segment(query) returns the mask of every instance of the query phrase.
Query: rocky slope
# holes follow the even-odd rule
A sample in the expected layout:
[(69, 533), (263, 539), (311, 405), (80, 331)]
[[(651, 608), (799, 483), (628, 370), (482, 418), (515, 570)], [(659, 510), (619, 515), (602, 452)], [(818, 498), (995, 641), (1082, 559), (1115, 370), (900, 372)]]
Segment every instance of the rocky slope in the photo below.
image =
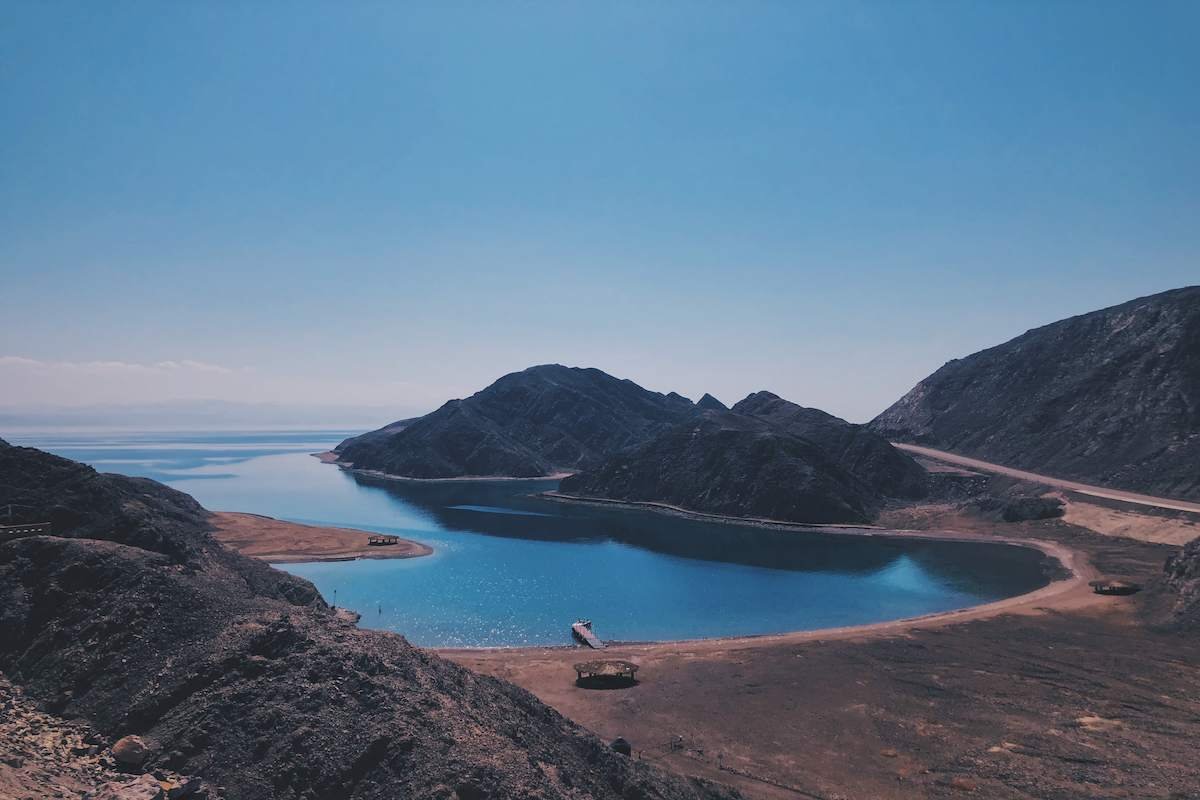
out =
[(203, 776), (229, 798), (526, 798), (693, 798), (726, 796), (721, 789), (671, 777), (618, 754), (525, 692), (499, 680), (477, 676), (388, 634), (360, 630), (337, 619), (310, 584), (223, 549), (210, 538), (206, 512), (186, 496), (155, 483), (106, 475), (39, 451), (0, 445), (0, 505), (13, 502), (27, 522), (53, 517), (58, 535), (20, 538), (0, 543), (0, 669), (47, 711), (87, 721), (105, 738), (139, 734), (151, 746), (147, 766)]
[(563, 479), (559, 488), (563, 494), (637, 502), (658, 502), (707, 513), (818, 523), (853, 523), (869, 521), (877, 509), (881, 497), (868, 485), (839, 465), (834, 458), (814, 443), (763, 420), (734, 412), (706, 411), (671, 428), (637, 448), (615, 455), (599, 467)]
[(1166, 559), (1162, 577), (1150, 589), (1147, 605), (1147, 612), (1152, 621), (1160, 626), (1193, 632), (1200, 631), (1200, 537)]
[(642, 442), (696, 411), (693, 403), (677, 394), (662, 395), (596, 370), (544, 364), (504, 376), (485, 389), (465, 399), (450, 401), (426, 416), (347, 440), (336, 448), (340, 460), (357, 468), (416, 478), (437, 478), (471, 476), (507, 476), (530, 477), (589, 468), (613, 453)]
[(1189, 287), (1150, 296), (1034, 329), (1004, 344), (949, 363), (924, 380), (870, 424), (872, 431), (891, 439), (919, 443), (1028, 470), (1159, 495), (1200, 500), (1200, 310), (1200, 287)]
[(770, 392), (760, 391), (749, 396), (733, 406), (734, 412), (762, 419), (792, 434), (817, 444), (840, 466), (870, 486), (881, 495), (904, 498), (920, 498), (926, 495), (926, 473), (915, 461), (863, 426), (853, 424), (818, 409), (803, 407), (780, 398)]

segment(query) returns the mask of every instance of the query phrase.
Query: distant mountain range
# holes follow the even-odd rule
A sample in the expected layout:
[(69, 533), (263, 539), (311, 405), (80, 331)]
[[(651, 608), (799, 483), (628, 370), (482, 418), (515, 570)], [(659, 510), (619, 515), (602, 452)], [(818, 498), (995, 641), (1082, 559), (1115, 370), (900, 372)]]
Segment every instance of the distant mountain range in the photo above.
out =
[(875, 434), (825, 413), (795, 405), (765, 391), (751, 396), (731, 410), (707, 393), (697, 404), (675, 393), (659, 394), (596, 370), (545, 364), (507, 375), (469, 398), (451, 401), (425, 417), (401, 421), (344, 442), (335, 450), (341, 464), (415, 479), (494, 476), (530, 477), (576, 472), (560, 486), (563, 493), (629, 501), (659, 501), (703, 512), (814, 522), (861, 522), (871, 518), (886, 496), (916, 497), (924, 492), (924, 470)]
[(1165, 292), (1036, 328), (1004, 344), (950, 362), (924, 380), (869, 424), (871, 430), (887, 439), (925, 445), (1045, 474), (1186, 499), (1200, 499), (1200, 289), (1199, 285)]

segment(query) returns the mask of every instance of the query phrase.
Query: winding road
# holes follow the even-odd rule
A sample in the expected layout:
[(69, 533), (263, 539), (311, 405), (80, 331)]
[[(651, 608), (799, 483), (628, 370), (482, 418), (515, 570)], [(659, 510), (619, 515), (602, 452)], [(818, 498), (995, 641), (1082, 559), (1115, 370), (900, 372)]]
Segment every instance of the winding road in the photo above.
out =
[(912, 454), (971, 469), (1003, 475), (1067, 490), (1085, 495), (1152, 507), (1200, 514), (1200, 504), (1176, 499), (1158, 497), (1103, 487), (1047, 476), (1003, 466), (922, 446), (893, 442), (893, 446)]

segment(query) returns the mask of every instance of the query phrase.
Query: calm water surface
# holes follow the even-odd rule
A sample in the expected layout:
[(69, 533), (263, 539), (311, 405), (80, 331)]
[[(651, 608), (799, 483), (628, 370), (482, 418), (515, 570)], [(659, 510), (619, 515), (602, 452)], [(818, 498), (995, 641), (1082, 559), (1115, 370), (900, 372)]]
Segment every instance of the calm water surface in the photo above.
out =
[(569, 624), (579, 617), (592, 618), (600, 638), (635, 641), (759, 634), (867, 623), (954, 609), (1030, 591), (1045, 584), (1046, 557), (1035, 551), (1003, 545), (902, 540), (773, 531), (671, 518), (647, 512), (565, 505), (529, 496), (557, 485), (555, 481), (507, 481), (424, 484), (363, 478), (320, 463), (308, 454), (327, 449), (354, 431), (311, 432), (36, 434), (5, 436), (11, 443), (37, 446), (107, 471), (154, 478), (193, 495), (209, 509), (253, 512), (301, 522), (337, 525), (400, 535), (432, 545), (436, 553), (428, 558), (286, 565), (285, 569), (313, 581), (331, 602), (362, 612), (362, 626), (396, 631), (424, 646), (487, 646), (570, 643)]

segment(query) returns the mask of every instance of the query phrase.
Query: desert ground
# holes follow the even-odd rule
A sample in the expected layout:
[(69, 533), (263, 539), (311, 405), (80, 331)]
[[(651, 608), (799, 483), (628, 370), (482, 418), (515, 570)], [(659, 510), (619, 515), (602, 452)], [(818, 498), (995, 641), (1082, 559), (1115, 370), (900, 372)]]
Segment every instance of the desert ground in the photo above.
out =
[[(1103, 597), (1091, 593), (1082, 579), (1096, 575), (1148, 583), (1160, 572), (1165, 558), (1200, 518), (1069, 493), (1066, 518), (1006, 524), (980, 518), (949, 504), (893, 509), (879, 521), (882, 526), (964, 534), (994, 534), (1044, 543), (1076, 554), (1075, 577), (1015, 602), (912, 621), (851, 629), (769, 637), (610, 647), (601, 653), (572, 648), (441, 652), (469, 668), (514, 682), (605, 738), (626, 737), (638, 756), (675, 770), (732, 784), (751, 798), (871, 798), (965, 797), (1014, 798), (1200, 798), (1200, 767), (1193, 750), (1200, 733), (1200, 643), (1179, 634), (1157, 632), (1141, 620), (1141, 597)], [(599, 691), (576, 687), (573, 663), (597, 657), (628, 659), (640, 665), (637, 686)]]

